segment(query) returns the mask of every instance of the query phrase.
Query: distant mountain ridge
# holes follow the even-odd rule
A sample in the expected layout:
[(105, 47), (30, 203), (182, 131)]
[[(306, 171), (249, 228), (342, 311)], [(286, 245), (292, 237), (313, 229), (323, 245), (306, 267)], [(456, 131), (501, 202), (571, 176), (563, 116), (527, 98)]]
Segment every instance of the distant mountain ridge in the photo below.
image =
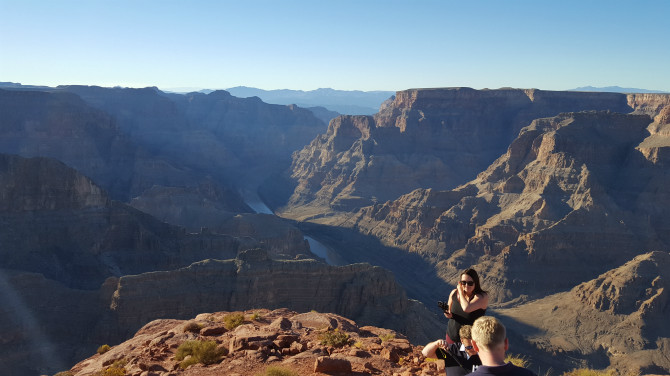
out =
[(627, 93), (670, 93), (666, 91), (653, 90), (634, 88), (625, 88), (617, 86), (597, 87), (589, 86), (577, 87), (579, 88), (570, 89), (567, 91), (576, 91), (599, 92), (604, 92)]
[(275, 104), (285, 104), (283, 105), (295, 104), (301, 107), (313, 107), (317, 106), (324, 107), (330, 110), (349, 115), (371, 115), (378, 112), (380, 105), (387, 99), (396, 93), (392, 91), (347, 91), (324, 88), (308, 91), (283, 89), (279, 90), (266, 90), (242, 86), (225, 89), (235, 96), (242, 98), (256, 96), (265, 102)]

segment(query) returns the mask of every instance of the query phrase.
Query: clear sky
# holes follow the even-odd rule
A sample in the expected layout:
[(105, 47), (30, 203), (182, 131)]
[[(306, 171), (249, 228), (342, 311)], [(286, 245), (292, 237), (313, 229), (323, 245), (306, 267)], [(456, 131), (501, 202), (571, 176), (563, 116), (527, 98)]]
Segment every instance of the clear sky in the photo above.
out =
[(194, 0), (0, 0), (0, 80), (32, 85), (82, 84), (86, 85), (173, 88), (184, 87), (218, 89), (244, 85), (265, 89), (289, 89), (310, 90), (326, 87), (343, 90), (398, 90), (423, 87), (469, 86), (477, 89), (507, 87), (564, 90), (582, 86), (615, 86), (670, 91), (670, 1), (666, 0), (555, 0), (432, 0), (267, 0), (204, 1)]

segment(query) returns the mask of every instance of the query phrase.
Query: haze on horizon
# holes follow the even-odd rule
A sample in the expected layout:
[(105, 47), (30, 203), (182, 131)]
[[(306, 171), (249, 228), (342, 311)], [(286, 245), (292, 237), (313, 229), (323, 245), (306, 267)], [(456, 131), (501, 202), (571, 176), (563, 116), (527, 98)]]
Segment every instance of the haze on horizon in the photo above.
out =
[(670, 91), (670, 77), (666, 71), (670, 63), (670, 47), (666, 19), (670, 11), (670, 2), (661, 0), (625, 1), (579, 1), (543, 2), (522, 0), (510, 2), (492, 0), (472, 1), (431, 0), (407, 1), (274, 1), (268, 0), (187, 2), (168, 0), (76, 1), (0, 0), (0, 47), (0, 81), (52, 86), (74, 84), (107, 86), (220, 89), (241, 86), (272, 89), (312, 90), (325, 87), (341, 90), (392, 91), (423, 87), (469, 86), (477, 89), (507, 87), (565, 90), (586, 86), (613, 86)]

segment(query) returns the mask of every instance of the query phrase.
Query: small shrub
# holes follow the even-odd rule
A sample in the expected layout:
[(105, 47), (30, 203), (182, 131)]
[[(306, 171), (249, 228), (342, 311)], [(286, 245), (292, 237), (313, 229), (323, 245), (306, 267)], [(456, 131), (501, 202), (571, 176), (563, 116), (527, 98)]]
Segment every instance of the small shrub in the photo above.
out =
[(385, 334), (379, 335), (379, 338), (384, 342), (389, 341), (395, 338), (396, 337), (395, 334), (391, 333), (387, 333)]
[(613, 376), (616, 374), (613, 369), (608, 371), (603, 370), (583, 369), (575, 369), (573, 370), (565, 373), (561, 376)]
[[(200, 363), (207, 365), (218, 363), (221, 359), (223, 353), (221, 349), (217, 349), (217, 343), (214, 341), (201, 341), (196, 340), (192, 341), (187, 341), (183, 343), (178, 347), (175, 355), (175, 359), (180, 362), (180, 368), (184, 369), (193, 364)], [(188, 355), (191, 357), (187, 359)]]
[(259, 311), (256, 311), (252, 314), (251, 319), (251, 320), (255, 321), (260, 319), (262, 317)]
[(327, 346), (338, 347), (342, 347), (348, 344), (349, 340), (349, 334), (339, 331), (339, 329), (332, 330), (334, 331), (329, 330), (323, 333), (318, 337), (322, 345)]
[(126, 375), (125, 366), (127, 362), (124, 358), (119, 360), (115, 361), (112, 365), (105, 369), (97, 372), (91, 376), (122, 376)]
[(299, 376), (297, 373), (291, 370), (285, 368), (273, 366), (271, 366), (266, 368), (264, 372), (259, 374), (256, 374), (256, 376)]
[(364, 344), (360, 341), (356, 341), (358, 342), (355, 342), (353, 346), (358, 349), (363, 349), (364, 351), (365, 347)]
[(109, 351), (112, 348), (109, 345), (105, 344), (96, 349), (98, 354), (103, 354)]
[(203, 327), (199, 324), (193, 321), (190, 321), (186, 323), (183, 328), (184, 332), (188, 332), (199, 333), (199, 332), (202, 328)]
[(192, 356), (188, 356), (183, 360), (181, 361), (179, 365), (181, 369), (185, 369), (192, 365), (197, 364), (198, 362), (197, 358), (196, 358)]
[(524, 368), (528, 367), (529, 364), (528, 359), (520, 355), (511, 354), (507, 354), (506, 359), (505, 357), (505, 362), (510, 362), (515, 365), (519, 367), (524, 367)]
[(226, 315), (223, 320), (224, 320), (224, 327), (229, 330), (231, 330), (243, 324), (244, 322), (244, 315), (241, 313), (232, 313), (227, 315)]

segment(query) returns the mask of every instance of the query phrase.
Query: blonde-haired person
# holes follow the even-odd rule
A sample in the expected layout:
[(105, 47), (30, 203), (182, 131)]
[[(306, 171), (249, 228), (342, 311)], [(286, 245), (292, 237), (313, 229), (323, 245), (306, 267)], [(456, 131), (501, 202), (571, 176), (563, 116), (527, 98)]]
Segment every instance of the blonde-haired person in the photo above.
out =
[(481, 362), (472, 344), (471, 329), (471, 325), (466, 325), (461, 327), (459, 332), (462, 343), (448, 344), (443, 338), (427, 344), (422, 351), (423, 355), (428, 358), (443, 359), (445, 362), (445, 371), (447, 376), (459, 376), (468, 374), (479, 366)]
[(505, 354), (509, 346), (504, 325), (496, 318), (489, 316), (483, 316), (475, 320), (471, 332), (474, 349), (478, 352), (482, 364), (471, 375), (498, 376), (538, 376), (533, 372), (521, 367), (516, 366), (511, 363), (505, 363)]

